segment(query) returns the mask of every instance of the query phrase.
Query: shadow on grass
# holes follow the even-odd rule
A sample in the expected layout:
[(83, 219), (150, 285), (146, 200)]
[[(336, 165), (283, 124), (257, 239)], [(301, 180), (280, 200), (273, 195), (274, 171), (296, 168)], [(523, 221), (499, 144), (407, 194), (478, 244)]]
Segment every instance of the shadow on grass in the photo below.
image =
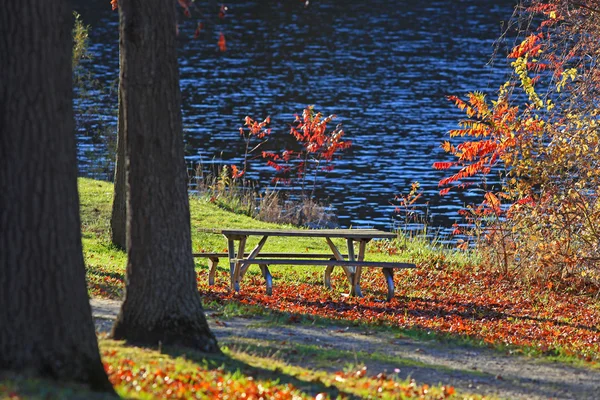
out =
[[(559, 327), (568, 327), (595, 333), (600, 331), (598, 327), (562, 321), (556, 318), (547, 318), (516, 314), (499, 310), (500, 305), (491, 304), (488, 306), (470, 302), (449, 301), (406, 296), (397, 297), (391, 302), (386, 302), (366, 304), (352, 301), (348, 302), (328, 299), (303, 299), (298, 296), (289, 299), (282, 295), (281, 302), (293, 302), (298, 308), (311, 309), (305, 312), (296, 314), (277, 310), (265, 305), (261, 308), (261, 314), (276, 323), (298, 322), (303, 319), (313, 323), (345, 325), (363, 326), (369, 329), (390, 329), (394, 332), (418, 339), (439, 340), (452, 344), (490, 348), (490, 344), (484, 343), (482, 339), (466, 333), (462, 334), (418, 324), (418, 319), (442, 319), (450, 321), (459, 318), (475, 327), (481, 321), (501, 321), (528, 322), (532, 324), (547, 324)], [(409, 327), (400, 327), (395, 325), (392, 317), (368, 321), (353, 320), (345, 316), (346, 311), (363, 315), (408, 315), (415, 325)], [(250, 294), (246, 294), (238, 299), (228, 299), (223, 303), (223, 307), (233, 308), (235, 303), (239, 309), (237, 315), (254, 315), (253, 309), (258, 308), (253, 300), (252, 306), (242, 303), (256, 296)], [(212, 304), (222, 303), (218, 293), (204, 293), (205, 298), (212, 300)], [(530, 346), (515, 345), (511, 347), (529, 351), (534, 349)], [(330, 319), (325, 315), (337, 314), (340, 318)], [(560, 355), (554, 351), (546, 351), (544, 355)], [(507, 347), (502, 347), (501, 351), (505, 352)]]
[(205, 367), (210, 370), (220, 369), (234, 375), (238, 371), (245, 376), (260, 380), (272, 381), (282, 385), (290, 384), (299, 390), (314, 397), (319, 393), (325, 392), (332, 398), (336, 398), (341, 397), (349, 399), (359, 399), (360, 397), (348, 392), (342, 391), (334, 386), (328, 385), (317, 378), (308, 381), (300, 379), (284, 372), (278, 368), (272, 369), (254, 366), (223, 354), (219, 355), (211, 355), (180, 347), (166, 347), (162, 349), (162, 353), (167, 354), (174, 358), (179, 357), (184, 357), (188, 360), (192, 361)]
[(95, 266), (86, 266), (87, 272), (87, 273), (92, 275), (96, 275), (100, 277), (107, 277), (124, 281), (125, 277), (124, 273), (120, 272), (109, 272), (102, 270), (102, 269)]

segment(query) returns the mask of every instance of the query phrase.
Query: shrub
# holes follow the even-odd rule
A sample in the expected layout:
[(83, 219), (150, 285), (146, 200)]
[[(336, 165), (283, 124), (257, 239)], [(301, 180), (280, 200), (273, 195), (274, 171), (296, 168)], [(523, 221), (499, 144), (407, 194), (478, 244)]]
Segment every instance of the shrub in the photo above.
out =
[(519, 29), (522, 40), (510, 53), (512, 77), (499, 89), (496, 100), (489, 102), (481, 92), (470, 93), (465, 100), (451, 95), (450, 99), (468, 116), (460, 122), (460, 128), (450, 131), (450, 138), (467, 138), (458, 143), (444, 142), (442, 148), (455, 157), (455, 161), (434, 163), (435, 168), (453, 170), (453, 174), (440, 182), (443, 195), (453, 187), (464, 188), (472, 184), (472, 177), (483, 177), (500, 169), (500, 185), (486, 194), (481, 205), (471, 207), (465, 212), (471, 221), (483, 221), (485, 228), (480, 234), (479, 248), (485, 249), (491, 261), (504, 272), (523, 271), (536, 278), (562, 278), (575, 275), (598, 283), (600, 252), (600, 131), (599, 118), (600, 70), (597, 65), (600, 54), (600, 9), (595, 1), (550, 0), (546, 2), (532, 0), (519, 7), (514, 26), (527, 28)]

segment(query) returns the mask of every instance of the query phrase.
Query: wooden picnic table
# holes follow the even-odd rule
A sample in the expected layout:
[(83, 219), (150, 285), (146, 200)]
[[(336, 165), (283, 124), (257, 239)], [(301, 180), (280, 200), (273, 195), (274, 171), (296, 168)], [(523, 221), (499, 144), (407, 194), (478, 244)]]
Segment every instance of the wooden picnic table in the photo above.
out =
[[(370, 262), (364, 260), (367, 243), (374, 239), (391, 239), (396, 238), (397, 234), (374, 229), (298, 229), (286, 230), (264, 229), (200, 229), (201, 232), (220, 234), (226, 237), (228, 244), (228, 250), (227, 255), (230, 267), (230, 285), (232, 290), (239, 292), (241, 280), (251, 264), (258, 264), (267, 283), (267, 291), (270, 295), (272, 280), (268, 267), (273, 264), (286, 265), (317, 265), (326, 266), (324, 280), (327, 287), (331, 288), (330, 275), (336, 265), (342, 267), (350, 285), (350, 295), (363, 297), (360, 287), (360, 280), (363, 267), (381, 267), (388, 286), (388, 301), (394, 294), (393, 273), (393, 268), (415, 268), (414, 264), (391, 262)], [(332, 254), (288, 253), (260, 253), (267, 240), (270, 236), (293, 237), (324, 238)], [(209, 278), (209, 284), (214, 282), (215, 259), (220, 253), (193, 254), (198, 257), (208, 257), (213, 261)], [(261, 237), (258, 243), (250, 252), (246, 252), (246, 244), (249, 236), (257, 236)], [(342, 254), (332, 239), (335, 238), (345, 239), (347, 246), (347, 254)], [(354, 243), (358, 242), (358, 254), (355, 254)]]

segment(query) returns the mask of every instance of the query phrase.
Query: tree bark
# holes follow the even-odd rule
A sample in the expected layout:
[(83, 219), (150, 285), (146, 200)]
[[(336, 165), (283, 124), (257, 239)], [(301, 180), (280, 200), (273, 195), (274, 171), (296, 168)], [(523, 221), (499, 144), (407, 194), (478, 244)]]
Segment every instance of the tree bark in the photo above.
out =
[(181, 99), (176, 49), (176, 31), (175, 2), (171, 0), (120, 0), (120, 50), (122, 59), (120, 75), (127, 166), (127, 246), (128, 254), (126, 296), (113, 330), (113, 337), (145, 345), (170, 344), (192, 347), (207, 352), (219, 352), (216, 340), (208, 326), (197, 289), (191, 245), (189, 203), (187, 189), (187, 178), (182, 131)]
[(72, 67), (71, 60), (73, 16), (64, 0), (44, 1), (26, 0), (22, 2), (6, 2), (0, 9), (0, 185), (1, 189), (0, 200), (0, 375), (14, 373), (85, 383), (97, 390), (113, 391), (102, 366), (86, 288), (80, 229), (76, 151), (72, 102)]
[[(121, 92), (119, 89), (118, 100), (118, 123), (117, 146), (117, 152), (115, 164), (114, 185), (114, 191), (111, 218), (110, 222), (111, 228), (111, 239), (113, 244), (122, 250), (126, 250), (126, 196), (127, 192), (126, 187), (126, 174), (125, 141), (123, 129), (124, 118), (122, 104)], [(122, 61), (122, 57), (120, 55), (120, 65)]]

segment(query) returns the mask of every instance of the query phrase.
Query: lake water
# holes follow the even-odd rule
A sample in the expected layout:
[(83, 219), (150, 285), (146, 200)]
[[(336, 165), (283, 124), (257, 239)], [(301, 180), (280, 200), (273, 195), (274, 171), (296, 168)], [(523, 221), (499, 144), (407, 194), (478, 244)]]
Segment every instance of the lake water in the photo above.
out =
[[(222, 22), (216, 16), (218, 8), (214, 2), (202, 12), (211, 18), (205, 32), (196, 40), (193, 35), (200, 14), (192, 9), (192, 19), (182, 19), (180, 26), (180, 68), (187, 158), (190, 164), (202, 162), (207, 168), (214, 163), (241, 164), (243, 145), (238, 130), (247, 114), (259, 120), (270, 114), (273, 137), (268, 146), (283, 149), (289, 141), (289, 125), (307, 104), (326, 114), (336, 114), (353, 146), (336, 163), (336, 168), (323, 180), (318, 195), (331, 204), (341, 226), (370, 226), (389, 229), (399, 224), (392, 203), (395, 195), (408, 192), (412, 181), (420, 181), (431, 225), (447, 227), (459, 219), (457, 212), (464, 204), (477, 200), (477, 194), (455, 193), (439, 198), (437, 183), (446, 173), (432, 170), (431, 163), (449, 159), (439, 146), (463, 115), (444, 97), (450, 94), (460, 95), (479, 89), (492, 95), (506, 77), (506, 62), (499, 56), (496, 67), (486, 66), (492, 55), (494, 40), (502, 33), (502, 22), (510, 19), (515, 0), (432, 0), (312, 1), (307, 8), (300, 0), (281, 1), (245, 1), (227, 3), (230, 12)], [(118, 13), (110, 11), (110, 1), (75, 1), (85, 23), (91, 25), (90, 48), (94, 58), (87, 63), (88, 71), (105, 87), (112, 86), (118, 77)], [(106, 178), (110, 176), (110, 167), (97, 172), (97, 163), (108, 155), (101, 135), (82, 132), (79, 136), (80, 173)], [(98, 92), (93, 101), (92, 125), (116, 126), (116, 96)], [(258, 160), (248, 176), (268, 185), (272, 171)], [(216, 43), (221, 30), (227, 38), (227, 52), (220, 53)]]

